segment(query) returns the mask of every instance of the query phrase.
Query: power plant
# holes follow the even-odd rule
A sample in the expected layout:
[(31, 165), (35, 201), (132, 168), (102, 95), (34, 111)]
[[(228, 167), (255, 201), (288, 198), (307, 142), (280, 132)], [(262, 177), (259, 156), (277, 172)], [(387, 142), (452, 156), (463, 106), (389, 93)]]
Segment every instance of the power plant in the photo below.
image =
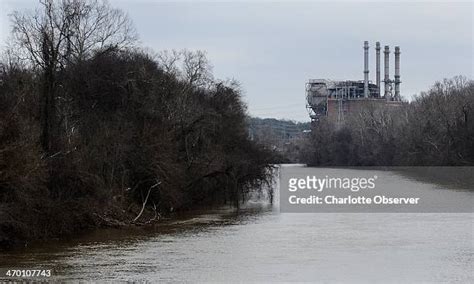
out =
[(369, 81), (369, 44), (366, 40), (363, 45), (364, 55), (364, 80), (354, 80), (336, 81), (324, 79), (310, 79), (306, 84), (306, 92), (307, 108), (312, 121), (316, 121), (325, 116), (332, 120), (339, 122), (343, 121), (345, 116), (350, 113), (363, 107), (369, 103), (374, 103), (380, 105), (399, 105), (401, 100), (400, 89), (400, 46), (395, 46), (395, 66), (394, 79), (390, 79), (389, 69), (390, 46), (384, 46), (384, 94), (381, 93), (380, 58), (381, 47), (379, 42), (376, 42), (376, 75), (375, 84)]

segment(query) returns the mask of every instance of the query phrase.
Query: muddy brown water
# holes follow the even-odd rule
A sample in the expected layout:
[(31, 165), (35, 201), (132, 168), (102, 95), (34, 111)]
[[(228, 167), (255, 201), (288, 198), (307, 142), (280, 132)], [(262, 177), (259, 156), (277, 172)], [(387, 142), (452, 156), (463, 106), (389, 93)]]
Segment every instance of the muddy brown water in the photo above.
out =
[(10, 268), (51, 269), (53, 274), (50, 280), (65, 281), (175, 281), (196, 282), (217, 281), (221, 282), (278, 281), (363, 282), (396, 282), (400, 283), (427, 282), (450, 282), (473, 283), (474, 237), (474, 214), (470, 213), (323, 213), (315, 214), (307, 213), (281, 214), (277, 207), (263, 203), (251, 203), (238, 212), (230, 209), (198, 211), (147, 229), (119, 229), (97, 230), (68, 240), (47, 242), (7, 252), (0, 252), (0, 268)]

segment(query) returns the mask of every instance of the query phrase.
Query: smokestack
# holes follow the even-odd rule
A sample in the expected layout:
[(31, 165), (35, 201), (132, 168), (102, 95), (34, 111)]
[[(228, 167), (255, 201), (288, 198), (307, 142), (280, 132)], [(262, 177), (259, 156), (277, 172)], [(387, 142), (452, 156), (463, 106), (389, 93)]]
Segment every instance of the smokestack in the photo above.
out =
[(381, 87), (380, 82), (381, 84), (380, 75), (380, 52), (381, 48), (380, 46), (380, 42), (376, 42), (376, 83), (378, 91), (378, 94), (381, 98)]
[(384, 49), (384, 93), (386, 100), (389, 101), (390, 99), (390, 92), (389, 88), (390, 88), (389, 69), (389, 56), (390, 52), (389, 50), (389, 46), (385, 46)]
[(398, 47), (397, 45), (395, 48), (395, 77), (395, 100), (400, 100), (400, 82), (401, 84), (400, 77), (400, 54), (401, 54), (399, 45)]
[(369, 59), (368, 56), (368, 52), (369, 48), (368, 41), (365, 41), (364, 44), (364, 97), (367, 98), (368, 98), (369, 94), (368, 83), (369, 74), (368, 63)]

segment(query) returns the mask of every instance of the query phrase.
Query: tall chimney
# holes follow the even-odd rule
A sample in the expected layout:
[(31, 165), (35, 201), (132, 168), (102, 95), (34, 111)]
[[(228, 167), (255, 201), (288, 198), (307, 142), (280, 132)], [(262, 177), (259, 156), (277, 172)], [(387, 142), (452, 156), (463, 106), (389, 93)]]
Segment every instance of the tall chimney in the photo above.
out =
[(395, 100), (400, 100), (400, 82), (401, 84), (400, 77), (400, 54), (401, 54), (399, 45), (398, 47), (397, 45), (395, 48), (395, 77)]
[(368, 63), (369, 59), (368, 56), (368, 52), (369, 48), (368, 41), (365, 41), (364, 44), (364, 97), (367, 98), (368, 98), (369, 94), (368, 83), (369, 74)]
[(389, 69), (389, 56), (390, 52), (389, 50), (389, 46), (385, 46), (384, 49), (384, 93), (386, 100), (389, 101), (390, 99), (390, 92), (389, 88), (390, 88)]
[(381, 87), (380, 82), (381, 84), (380, 75), (380, 52), (381, 48), (380, 46), (380, 42), (376, 42), (376, 83), (378, 92), (378, 96), (382, 97), (381, 96)]

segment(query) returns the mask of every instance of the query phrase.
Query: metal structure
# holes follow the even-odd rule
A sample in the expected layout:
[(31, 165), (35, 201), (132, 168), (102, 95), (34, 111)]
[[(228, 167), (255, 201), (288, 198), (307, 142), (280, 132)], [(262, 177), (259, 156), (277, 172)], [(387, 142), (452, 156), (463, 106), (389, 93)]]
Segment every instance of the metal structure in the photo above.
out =
[[(389, 76), (389, 57), (390, 51), (388, 46), (384, 46), (384, 95), (381, 94), (380, 61), (380, 43), (376, 42), (376, 83), (369, 82), (369, 44), (366, 40), (363, 47), (364, 49), (364, 80), (354, 80), (336, 81), (325, 79), (310, 79), (306, 84), (306, 92), (307, 108), (312, 120), (316, 121), (323, 116), (327, 116), (338, 121), (344, 120), (344, 116), (354, 110), (359, 109), (369, 102), (385, 104), (391, 102), (397, 102), (401, 100), (400, 91), (400, 49), (397, 45), (395, 49), (395, 79), (391, 80)], [(391, 93), (393, 84), (395, 85), (395, 94)]]
[(369, 74), (368, 64), (369, 60), (368, 51), (369, 53), (369, 48), (368, 41), (365, 41), (364, 44), (364, 97), (367, 98), (369, 97)]
[(390, 53), (389, 46), (385, 46), (384, 49), (384, 95), (387, 101), (389, 101), (392, 95), (390, 94), (392, 93), (391, 86), (391, 81), (389, 77), (389, 55)]
[(394, 82), (395, 86), (395, 91), (394, 100), (400, 100), (400, 82), (401, 84), (400, 77), (400, 50), (399, 46), (396, 46), (395, 49), (395, 78)]
[(380, 42), (376, 42), (376, 83), (379, 95), (381, 90), (380, 87), (381, 80), (380, 75), (380, 52), (381, 48), (380, 46)]

